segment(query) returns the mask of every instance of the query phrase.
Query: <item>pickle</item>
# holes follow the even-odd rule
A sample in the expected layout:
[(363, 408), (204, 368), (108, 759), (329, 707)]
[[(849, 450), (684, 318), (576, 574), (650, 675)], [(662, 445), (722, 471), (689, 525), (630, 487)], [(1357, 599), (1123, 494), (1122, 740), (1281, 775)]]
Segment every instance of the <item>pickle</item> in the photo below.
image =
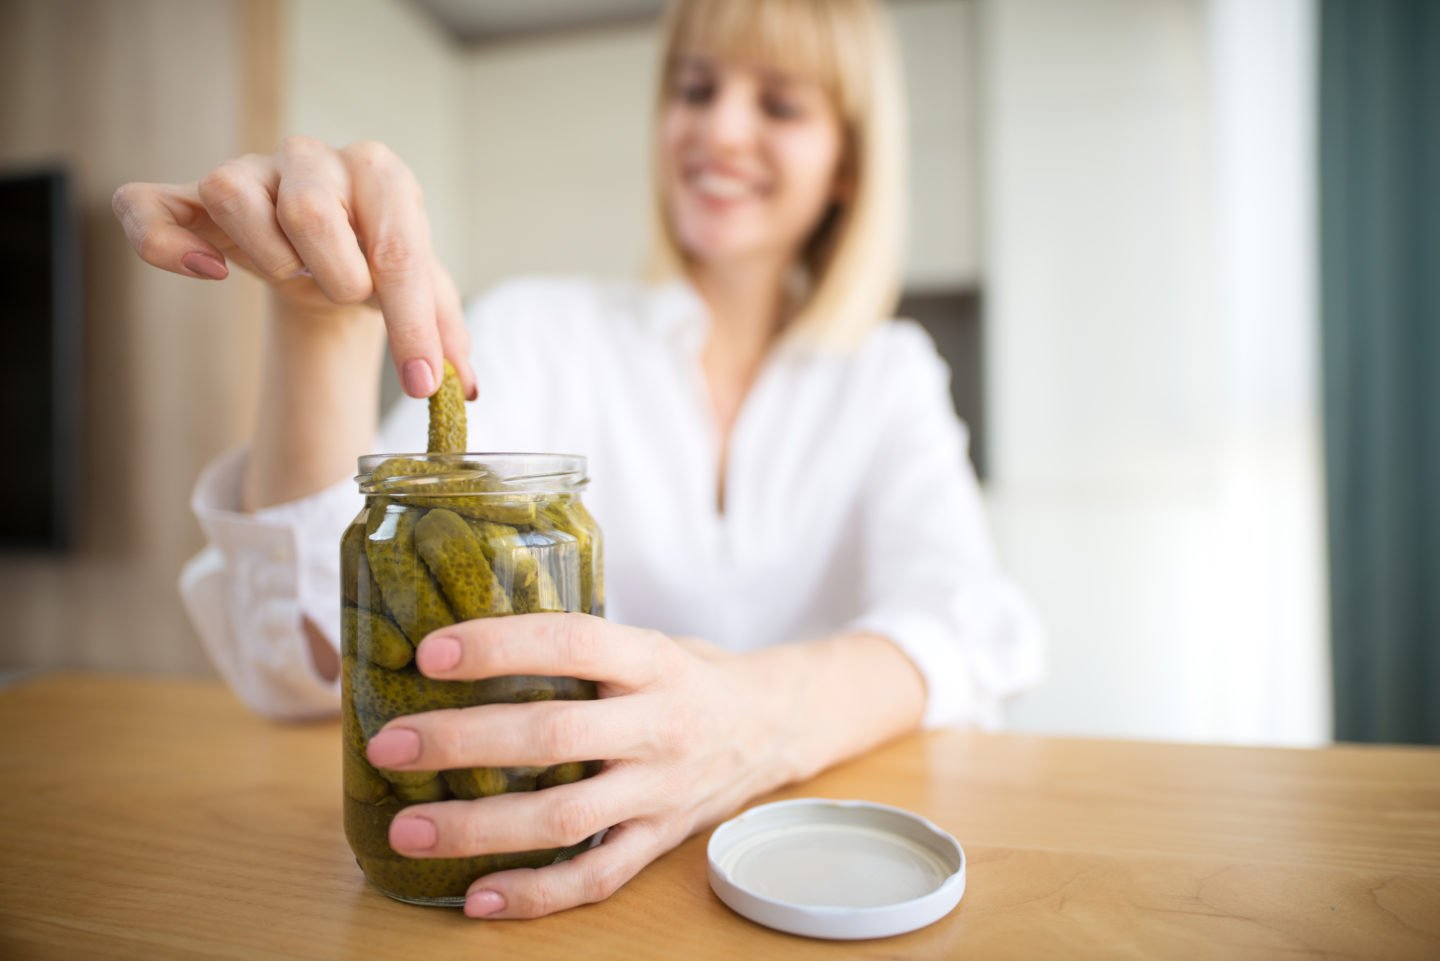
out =
[(598, 527), (580, 502), (557, 499), (543, 505), (536, 524), (543, 529), (552, 529), (568, 535), (576, 540), (579, 562), (580, 610), (585, 613), (603, 614), (603, 566), (600, 561), (600, 540)]
[[(471, 520), (468, 522), (477, 535), (478, 540), (484, 553), (492, 568), (503, 583), (513, 571), (513, 565), (510, 561), (509, 552), (515, 548), (523, 545), (518, 532), (514, 527), (494, 522)], [(502, 564), (506, 565), (505, 569), (506, 573), (502, 574)]]
[(497, 861), (494, 855), (464, 858), (414, 859), (392, 855), (388, 857), (356, 857), (369, 880), (381, 890), (404, 900), (431, 900), (443, 898), (463, 899), (470, 884), (474, 879), (493, 870)]
[(346, 837), (353, 851), (359, 856), (398, 857), (388, 842), (388, 829), (390, 821), (405, 805), (397, 799), (388, 797), (375, 804), (368, 804), (356, 800), (347, 793), (343, 799), (344, 825)]
[(390, 784), (398, 787), (415, 788), (423, 787), (438, 778), (438, 772), (432, 771), (406, 771), (381, 768), (376, 768), (377, 774)]
[(342, 689), (342, 780), (346, 797), (367, 804), (379, 803), (389, 796), (389, 785), (368, 762), (365, 755), (366, 741), (357, 713), (352, 692), (352, 675), (356, 662), (353, 655), (347, 655), (342, 661), (341, 685)]
[(503, 768), (508, 782), (507, 793), (531, 792), (537, 789), (539, 776), (547, 769), (542, 766), (516, 766)]
[(376, 769), (379, 776), (389, 783), (392, 792), (399, 799), (407, 803), (423, 803), (443, 800), (449, 796), (445, 783), (436, 771), (398, 771), (380, 768)]
[(577, 782), (587, 776), (586, 762), (567, 762), (550, 767), (539, 776), (537, 784), (540, 789)]
[[(349, 673), (356, 725), (365, 742), (390, 720), (401, 716), (494, 703), (519, 703), (557, 699), (577, 700), (595, 698), (594, 683), (530, 675), (515, 675), (471, 681), (435, 680), (411, 671), (392, 671), (346, 656), (342, 669)], [(556, 697), (563, 690), (563, 698)]]
[(341, 576), (342, 596), (346, 602), (360, 608), (373, 611), (383, 611), (382, 595), (370, 569), (365, 549), (365, 525), (358, 521), (347, 528), (342, 538), (341, 551)]
[(449, 509), (470, 519), (525, 526), (535, 523), (540, 495), (529, 493), (506, 493), (503, 482), (492, 472), (480, 465), (451, 459), (425, 460), (414, 458), (391, 458), (377, 465), (369, 477), (376, 493), (388, 493), (403, 496), (406, 505)]
[(387, 612), (415, 646), (429, 633), (456, 622), (455, 618), (428, 569), (415, 553), (414, 530), (420, 510), (391, 504), (382, 511), (372, 512), (367, 521), (366, 552), (370, 567), (381, 590)]
[(345, 749), (355, 751), (361, 758), (365, 756), (367, 739), (361, 724), (353, 695), (350, 674), (356, 662), (353, 656), (347, 654), (342, 660), (342, 741)]
[(392, 785), (392, 789), (396, 797), (408, 804), (412, 804), (436, 802), (448, 799), (450, 795), (443, 781), (438, 776), (417, 786), (406, 786)]
[(361, 659), (392, 670), (402, 669), (413, 659), (414, 647), (397, 626), (385, 616), (347, 604), (342, 609), (342, 636), (345, 640), (345, 651)]
[(533, 532), (522, 533), (509, 525), (480, 521), (474, 523), (481, 545), (500, 583), (509, 587), (514, 613), (554, 612), (566, 610), (548, 566), (541, 562), (541, 548), (557, 543), (545, 535), (537, 535)]
[(427, 452), (432, 453), (464, 452), (468, 439), (464, 396), (457, 372), (449, 360), (445, 360), (442, 381), (435, 393), (429, 399), (429, 423)]
[(417, 551), (437, 581), (454, 614), (461, 620), (511, 613), (511, 604), (492, 569), (475, 532), (461, 517), (449, 510), (436, 509), (428, 512), (416, 525), (414, 534)]
[(583, 531), (588, 540), (588, 550), (582, 551), (582, 565), (587, 564), (590, 572), (590, 586), (589, 601), (583, 611), (603, 618), (605, 611), (605, 590), (603, 552), (603, 535), (600, 527), (583, 503), (577, 499), (569, 499), (565, 503), (566, 514), (577, 522), (577, 531)]
[(528, 675), (514, 675), (506, 679), (512, 683), (507, 686), (506, 703), (526, 703), (555, 700), (557, 687), (555, 683), (559, 678)]
[(390, 785), (364, 757), (347, 744), (343, 752), (343, 780), (345, 795), (361, 803), (374, 804), (385, 799), (390, 793)]
[(468, 518), (514, 525), (529, 525), (534, 523), (537, 515), (537, 498), (533, 495), (520, 494), (508, 495), (453, 496), (442, 498), (421, 498), (422, 501), (431, 501), (427, 506), (445, 507)]
[(598, 696), (595, 682), (571, 677), (562, 677), (558, 676), (543, 678), (550, 684), (553, 700), (593, 700)]
[(533, 562), (529, 567), (533, 574), (513, 593), (512, 600), (516, 613), (563, 612), (566, 608), (561, 600), (553, 578), (548, 568)]
[(456, 769), (442, 772), (443, 777), (452, 794), (458, 798), (468, 800), (506, 793), (508, 789), (507, 779), (502, 769), (486, 767)]
[[(358, 704), (358, 697), (342, 692), (342, 696), (352, 703), (342, 713), (342, 732), (345, 745), (363, 758), (367, 757), (367, 742), (376, 735), (392, 717), (381, 714), (371, 709), (368, 702)], [(343, 661), (346, 670), (355, 669), (357, 662), (352, 658), (348, 658)], [(365, 686), (363, 680), (361, 686)]]
[(395, 717), (465, 706), (474, 703), (473, 682), (439, 681), (408, 672), (394, 672), (363, 662), (354, 662), (352, 678), (357, 717), (367, 740), (384, 724)]

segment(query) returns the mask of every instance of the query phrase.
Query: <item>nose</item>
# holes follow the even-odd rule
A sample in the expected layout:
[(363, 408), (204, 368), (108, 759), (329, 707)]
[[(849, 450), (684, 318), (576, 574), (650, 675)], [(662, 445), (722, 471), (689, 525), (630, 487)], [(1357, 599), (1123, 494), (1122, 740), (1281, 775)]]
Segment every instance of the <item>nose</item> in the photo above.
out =
[(758, 119), (753, 92), (745, 90), (745, 83), (737, 81), (720, 85), (704, 114), (702, 128), (706, 146), (716, 152), (742, 150), (753, 142), (756, 132)]

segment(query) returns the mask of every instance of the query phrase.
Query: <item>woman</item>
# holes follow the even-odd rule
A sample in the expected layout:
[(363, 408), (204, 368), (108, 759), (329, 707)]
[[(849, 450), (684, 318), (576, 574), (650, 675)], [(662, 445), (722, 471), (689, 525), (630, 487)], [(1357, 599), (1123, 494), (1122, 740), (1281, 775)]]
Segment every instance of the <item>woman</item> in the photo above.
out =
[(188, 276), (221, 280), (233, 262), (273, 285), (259, 423), (251, 444), (206, 471), (194, 502), (210, 542), (181, 582), (190, 612), (221, 671), (256, 710), (290, 716), (335, 710), (337, 541), (359, 502), (350, 477), (359, 453), (415, 449), (424, 435), (424, 404), (403, 400), (377, 435), (374, 411), (383, 336), (411, 399), (433, 393), (444, 357), (454, 362), (472, 399), (470, 450), (564, 450), (588, 454), (595, 482), (587, 499), (606, 532), (611, 619), (544, 614), (468, 622), (427, 637), (416, 651), (421, 671), (452, 680), (530, 672), (597, 679), (600, 700), (420, 715), (393, 720), (367, 746), (375, 765), (418, 770), (611, 758), (600, 776), (540, 793), (412, 806), (392, 823), (395, 850), (428, 858), (563, 846), (610, 827), (602, 845), (557, 866), (487, 875), (472, 886), (465, 911), (475, 917), (533, 917), (606, 897), (653, 859), (761, 794), (856, 755), (923, 723), (995, 723), (999, 701), (1037, 676), (1041, 634), (1025, 603), (997, 571), (940, 358), (917, 325), (888, 321), (898, 277), (901, 117), (896, 69), (879, 6), (871, 0), (679, 0), (667, 14), (655, 143), (657, 279), (646, 285), (534, 279), (505, 284), (462, 316), (454, 286), (429, 251), (425, 211), (410, 171), (386, 148), (288, 139), (274, 156), (232, 160), (189, 186), (128, 184), (116, 194), (116, 211), (145, 261)]

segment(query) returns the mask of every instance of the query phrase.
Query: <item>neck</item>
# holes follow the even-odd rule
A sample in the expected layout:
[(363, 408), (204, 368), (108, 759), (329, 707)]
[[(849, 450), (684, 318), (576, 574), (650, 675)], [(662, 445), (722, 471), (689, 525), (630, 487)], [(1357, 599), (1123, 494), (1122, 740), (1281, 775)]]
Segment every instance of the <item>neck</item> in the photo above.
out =
[(689, 279), (709, 310), (711, 323), (705, 348), (706, 366), (717, 365), (743, 377), (757, 367), (785, 321), (786, 302), (784, 282), (788, 267), (785, 262), (757, 261), (719, 265), (703, 264), (691, 265)]
[(783, 262), (692, 266), (688, 277), (709, 310), (712, 322), (699, 361), (709, 389), (718, 445), (717, 510), (725, 511), (725, 479), (729, 439), (742, 404), (786, 318), (785, 277), (787, 265)]

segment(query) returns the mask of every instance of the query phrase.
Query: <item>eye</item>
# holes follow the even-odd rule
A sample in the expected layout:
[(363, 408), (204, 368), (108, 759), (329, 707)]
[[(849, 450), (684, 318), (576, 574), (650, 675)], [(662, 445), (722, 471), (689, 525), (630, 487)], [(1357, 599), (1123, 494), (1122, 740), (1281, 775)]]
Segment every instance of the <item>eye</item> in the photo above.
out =
[(714, 84), (707, 80), (690, 78), (684, 79), (677, 83), (675, 89), (676, 95), (682, 102), (692, 105), (702, 105), (710, 101), (714, 94)]
[(786, 96), (774, 94), (765, 94), (762, 99), (762, 108), (767, 115), (774, 119), (783, 120), (796, 119), (803, 115), (803, 110), (795, 100)]
[(712, 70), (689, 63), (681, 65), (674, 73), (671, 88), (673, 97), (683, 103), (690, 105), (703, 105), (714, 99), (716, 92), (716, 79)]

